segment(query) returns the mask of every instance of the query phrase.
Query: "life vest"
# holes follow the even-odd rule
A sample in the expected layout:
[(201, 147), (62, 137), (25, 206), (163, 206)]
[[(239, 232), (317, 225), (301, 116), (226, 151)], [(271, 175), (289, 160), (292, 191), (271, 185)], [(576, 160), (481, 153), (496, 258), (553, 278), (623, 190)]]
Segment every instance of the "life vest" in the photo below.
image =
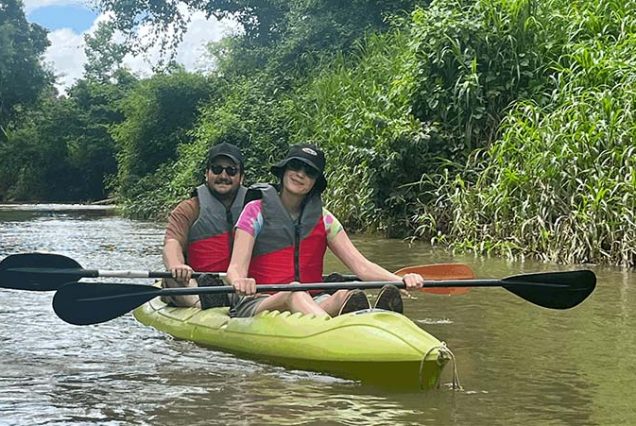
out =
[(230, 209), (226, 209), (222, 202), (212, 195), (207, 185), (203, 184), (196, 188), (196, 192), (199, 202), (199, 216), (190, 228), (188, 236), (187, 259), (188, 264), (197, 272), (226, 272), (231, 258), (233, 238), (233, 229), (242, 209), (247, 191), (242, 185), (238, 190)]
[(321, 282), (324, 258), (327, 246), (327, 236), (322, 213), (322, 202), (319, 194), (314, 195), (307, 199), (298, 219), (293, 220), (281, 202), (276, 187), (261, 184), (250, 187), (245, 202), (260, 198), (262, 203), (263, 226), (255, 241), (252, 257), (249, 269), (249, 276), (255, 279), (257, 284), (288, 283), (292, 281), (307, 282)]

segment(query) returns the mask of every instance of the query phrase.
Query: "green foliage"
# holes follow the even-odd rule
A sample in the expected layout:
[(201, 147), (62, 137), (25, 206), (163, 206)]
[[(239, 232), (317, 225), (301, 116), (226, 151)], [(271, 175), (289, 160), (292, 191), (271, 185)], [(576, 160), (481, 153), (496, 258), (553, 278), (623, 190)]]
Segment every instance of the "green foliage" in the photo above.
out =
[(269, 166), (287, 150), (289, 120), (284, 100), (277, 98), (277, 87), (268, 80), (267, 75), (257, 75), (252, 78), (235, 81), (231, 91), (225, 94), (223, 105), (217, 108), (211, 105), (203, 109), (200, 123), (195, 132), (196, 140), (206, 152), (208, 148), (222, 140), (227, 140), (234, 135), (239, 140), (246, 162), (246, 180), (250, 182), (270, 180)]
[(4, 199), (19, 201), (70, 201), (102, 199), (107, 195), (105, 179), (116, 172), (115, 150), (114, 143), (109, 133), (110, 126), (121, 121), (123, 116), (117, 111), (117, 103), (129, 87), (125, 85), (108, 85), (82, 80), (70, 89), (68, 98), (57, 98), (49, 96), (41, 100), (38, 108), (24, 114), (20, 124), (11, 131), (7, 142), (0, 147), (0, 193)]
[(352, 230), (378, 230), (391, 235), (403, 235), (417, 227), (417, 235), (463, 250), (518, 256), (529, 255), (552, 261), (605, 261), (634, 265), (634, 237), (633, 90), (633, 24), (628, 5), (607, 1), (579, 2), (515, 0), (436, 1), (427, 8), (416, 8), (409, 18), (393, 19), (393, 31), (370, 36), (333, 57), (329, 51), (279, 62), (293, 68), (313, 61), (314, 71), (284, 72), (277, 64), (294, 40), (282, 36), (276, 58), (257, 73), (255, 56), (240, 55), (248, 44), (236, 38), (215, 45), (220, 74), (231, 79), (221, 102), (205, 106), (193, 133), (195, 141), (179, 146), (179, 157), (173, 166), (162, 169), (169, 177), (155, 193), (166, 209), (186, 195), (189, 188), (200, 182), (204, 156), (209, 145), (232, 135), (240, 135), (248, 160), (248, 182), (271, 179), (267, 167), (283, 154), (287, 144), (306, 141), (318, 142), (327, 152), (329, 187), (324, 195), (329, 208)]
[(49, 45), (46, 30), (38, 25), (28, 23), (22, 9), (23, 5), (21, 0), (4, 0), (0, 5), (0, 143), (7, 138), (6, 132), (10, 123), (18, 113), (33, 105), (38, 99), (41, 93), (52, 80), (52, 74), (43, 68), (39, 59)]
[(270, 68), (279, 73), (298, 72), (302, 74), (315, 64), (316, 57), (322, 57), (327, 52), (347, 51), (355, 40), (370, 32), (388, 29), (384, 16), (410, 10), (419, 0), (351, 0), (347, 2), (332, 0), (192, 0), (183, 2), (175, 0), (135, 0), (123, 2), (114, 0), (98, 0), (99, 7), (114, 14), (116, 27), (129, 36), (130, 40), (139, 50), (158, 44), (154, 37), (144, 46), (139, 45), (135, 32), (141, 25), (150, 24), (161, 30), (157, 32), (164, 48), (175, 47), (187, 26), (187, 15), (179, 5), (185, 4), (193, 11), (203, 11), (209, 16), (231, 19), (239, 23), (242, 29), (225, 60), (233, 65), (223, 68), (224, 73), (248, 75), (264, 68)]
[(410, 107), (411, 77), (403, 72), (412, 55), (406, 44), (407, 38), (403, 33), (398, 32), (385, 36), (370, 37), (354, 57), (338, 57), (330, 67), (324, 69), (309, 83), (295, 91), (294, 106), (290, 110), (294, 141), (314, 140), (326, 150), (328, 158), (328, 174), (330, 185), (325, 195), (329, 202), (329, 207), (349, 228), (385, 230), (391, 233), (403, 232), (407, 206), (414, 201), (413, 194), (399, 186), (418, 179), (430, 159), (427, 142), (434, 130), (416, 120), (409, 113)]
[(428, 9), (416, 9), (412, 17), (410, 46), (416, 53), (412, 74), (419, 76), (413, 94), (413, 115), (439, 129), (438, 136), (431, 141), (432, 149), (447, 158), (464, 157), (475, 148), (486, 146), (492, 141), (500, 121), (511, 102), (533, 96), (540, 91), (546, 79), (543, 74), (545, 50), (549, 49), (548, 41), (554, 35), (545, 31), (538, 2), (534, 0), (517, 0), (513, 1), (487, 0), (468, 2), (457, 0), (440, 0), (432, 3)]
[(177, 156), (177, 147), (190, 141), (188, 134), (196, 120), (199, 106), (212, 97), (217, 89), (213, 85), (213, 81), (204, 76), (180, 71), (169, 74), (158, 74), (149, 79), (141, 81), (121, 102), (121, 110), (125, 118), (122, 123), (114, 127), (112, 134), (118, 146), (118, 172), (115, 186), (119, 193), (126, 198), (133, 198), (141, 188), (138, 183), (141, 178), (155, 173), (162, 164), (174, 161)]
[(110, 134), (112, 126), (122, 122), (124, 117), (119, 108), (119, 102), (136, 85), (136, 79), (124, 71), (117, 73), (120, 84), (102, 84), (89, 80), (80, 80), (69, 90), (69, 97), (75, 108), (72, 121), (78, 123), (73, 129), (66, 129), (68, 153), (70, 162), (81, 177), (74, 186), (76, 199), (88, 199), (93, 200), (102, 199), (107, 196), (107, 181), (115, 176), (117, 169), (115, 142)]
[(425, 175), (435, 174), (453, 159), (455, 163), (467, 157), (475, 147), (487, 145), (494, 135), (501, 118), (513, 100), (540, 92), (546, 80), (535, 70), (544, 68), (543, 59), (546, 49), (543, 39), (548, 36), (536, 19), (536, 5), (531, 2), (503, 2), (491, 1), (464, 3), (453, 1), (437, 1), (427, 9), (416, 8), (410, 19), (395, 19), (396, 30), (383, 36), (368, 37), (354, 56), (340, 57), (305, 86), (296, 91), (301, 94), (295, 109), (296, 139), (308, 138), (320, 140), (331, 155), (343, 160), (332, 173), (330, 206), (348, 226), (383, 230), (392, 235), (402, 235), (410, 230), (412, 211), (419, 205), (432, 199), (411, 184)]
[(235, 81), (233, 86), (223, 93), (221, 97), (202, 108), (199, 121), (191, 133), (193, 141), (179, 145), (177, 160), (173, 163), (166, 163), (155, 173), (139, 181), (133, 196), (128, 196), (125, 211), (130, 214), (146, 217), (164, 217), (168, 210), (181, 200), (189, 195), (192, 189), (202, 182), (207, 152), (211, 146), (221, 142), (229, 142), (241, 147), (246, 163), (246, 184), (271, 180), (269, 165), (286, 151), (288, 136), (284, 103), (273, 100), (274, 95), (269, 81), (256, 78), (248, 80)]
[(123, 59), (130, 49), (127, 45), (113, 41), (113, 37), (115, 33), (115, 24), (111, 21), (100, 22), (97, 29), (94, 33), (85, 35), (84, 37), (86, 44), (85, 50), (87, 61), (84, 67), (84, 77), (104, 83), (114, 83), (118, 74), (122, 72), (123, 66)]
[[(636, 265), (636, 176), (634, 158), (636, 74), (636, 0), (434, 0), (430, 5), (414, 0), (293, 1), (235, 0), (187, 0), (190, 9), (237, 20), (245, 30), (208, 48), (218, 68), (208, 77), (178, 70), (138, 82), (119, 66), (123, 51), (108, 43), (114, 27), (106, 28), (90, 40), (93, 57), (87, 69), (87, 80), (78, 83), (64, 100), (44, 95), (39, 108), (25, 115), (0, 148), (0, 195), (23, 199), (52, 199), (104, 195), (103, 178), (113, 173), (112, 186), (123, 198), (125, 212), (139, 217), (162, 216), (202, 181), (205, 157), (210, 146), (226, 140), (242, 147), (247, 161), (246, 184), (273, 180), (268, 167), (283, 155), (290, 143), (315, 141), (326, 151), (329, 186), (325, 194), (327, 205), (349, 229), (381, 231), (390, 235), (414, 234), (456, 249), (565, 262), (606, 262)], [(149, 21), (178, 33), (186, 27), (185, 15), (176, 0), (100, 1), (101, 7), (115, 12), (117, 27), (130, 31)], [(0, 58), (15, 58), (14, 44), (5, 44), (15, 27), (0, 19)], [(30, 97), (22, 94), (11, 111), (20, 111)], [(11, 69), (11, 61), (0, 61), (0, 70)]]
[(603, 1), (585, 2), (566, 2), (552, 1), (543, 6), (559, 18), (558, 24), (543, 22), (555, 34), (561, 34), (560, 55), (548, 58), (553, 75), (547, 96), (533, 101), (519, 102), (502, 123), (500, 138), (487, 149), (471, 157), (462, 173), (455, 176), (449, 174), (428, 180), (437, 203), (422, 207), (419, 232), (451, 244), (455, 249), (512, 256), (530, 256), (552, 261), (573, 262), (607, 262), (636, 266), (636, 231), (634, 214), (636, 205), (636, 163), (634, 159), (636, 69), (634, 65), (636, 46), (633, 36), (636, 26), (635, 3)]
[(69, 102), (57, 102), (50, 98), (44, 101), (42, 110), (35, 110), (24, 114), (20, 127), (10, 131), (8, 140), (0, 149), (0, 164), (3, 198), (10, 200), (23, 200), (27, 201), (40, 200), (68, 200), (67, 195), (71, 195), (72, 178), (75, 174), (69, 173), (68, 151), (64, 137), (55, 137), (62, 128), (70, 125), (69, 119), (73, 119), (72, 106)]

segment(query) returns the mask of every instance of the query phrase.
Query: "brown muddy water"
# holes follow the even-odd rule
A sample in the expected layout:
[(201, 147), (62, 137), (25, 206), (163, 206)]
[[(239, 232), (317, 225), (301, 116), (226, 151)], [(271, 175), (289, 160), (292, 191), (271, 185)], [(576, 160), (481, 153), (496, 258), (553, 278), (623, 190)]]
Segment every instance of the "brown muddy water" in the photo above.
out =
[[(388, 391), (320, 374), (290, 370), (240, 358), (173, 339), (136, 322), (130, 314), (104, 324), (82, 327), (69, 325), (57, 318), (51, 307), (53, 293), (0, 290), (0, 425), (257, 425), (268, 424), (299, 425), (636, 425), (636, 273), (617, 268), (588, 265), (557, 265), (455, 256), (423, 244), (410, 245), (404, 241), (362, 237), (353, 240), (366, 256), (390, 269), (435, 262), (463, 262), (471, 266), (479, 278), (501, 278), (522, 273), (589, 267), (598, 274), (597, 290), (580, 307), (559, 312), (538, 307), (500, 288), (476, 288), (462, 296), (438, 296), (421, 293), (405, 302), (406, 315), (439, 339), (445, 341), (455, 354), (463, 391), (450, 390), (451, 369), (444, 370), (441, 389), (408, 393)], [(71, 256), (87, 269), (162, 269), (160, 254), (164, 224), (124, 219), (107, 210), (71, 206), (0, 206), (0, 259), (15, 253), (46, 251)], [(343, 270), (331, 256), (326, 271)]]

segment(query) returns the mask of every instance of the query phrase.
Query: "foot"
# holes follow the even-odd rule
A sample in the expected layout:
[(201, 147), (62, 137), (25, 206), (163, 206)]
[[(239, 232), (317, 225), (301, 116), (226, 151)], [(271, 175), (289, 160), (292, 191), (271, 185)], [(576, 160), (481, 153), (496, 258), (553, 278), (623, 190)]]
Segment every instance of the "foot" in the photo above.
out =
[(396, 287), (391, 285), (387, 285), (382, 288), (374, 305), (374, 309), (381, 309), (396, 312), (402, 314), (403, 312), (403, 303), (399, 289)]
[[(225, 293), (211, 293), (207, 294), (200, 294), (199, 296), (201, 304), (201, 309), (205, 309), (228, 306), (230, 305), (228, 295)], [(202, 274), (197, 280), (198, 287), (217, 286), (223, 286), (224, 284), (222, 280), (215, 275), (209, 274)]]
[(347, 296), (342, 306), (338, 315), (342, 315), (348, 313), (362, 310), (369, 309), (370, 305), (366, 295), (362, 290), (351, 290)]

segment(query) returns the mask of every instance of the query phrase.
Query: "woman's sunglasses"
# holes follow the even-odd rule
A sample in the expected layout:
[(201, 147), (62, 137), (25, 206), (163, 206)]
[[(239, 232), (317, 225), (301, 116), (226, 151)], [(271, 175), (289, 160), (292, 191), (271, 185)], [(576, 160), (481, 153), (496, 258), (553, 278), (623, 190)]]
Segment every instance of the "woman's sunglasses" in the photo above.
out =
[(320, 172), (308, 164), (304, 162), (299, 160), (293, 159), (288, 162), (286, 166), (289, 169), (293, 171), (302, 171), (310, 178), (315, 179), (319, 176)]
[(227, 174), (227, 175), (232, 177), (236, 175), (239, 171), (240, 170), (238, 167), (234, 166), (229, 166), (225, 167), (218, 165), (210, 165), (209, 169), (213, 174), (217, 175), (221, 175), (224, 170)]

